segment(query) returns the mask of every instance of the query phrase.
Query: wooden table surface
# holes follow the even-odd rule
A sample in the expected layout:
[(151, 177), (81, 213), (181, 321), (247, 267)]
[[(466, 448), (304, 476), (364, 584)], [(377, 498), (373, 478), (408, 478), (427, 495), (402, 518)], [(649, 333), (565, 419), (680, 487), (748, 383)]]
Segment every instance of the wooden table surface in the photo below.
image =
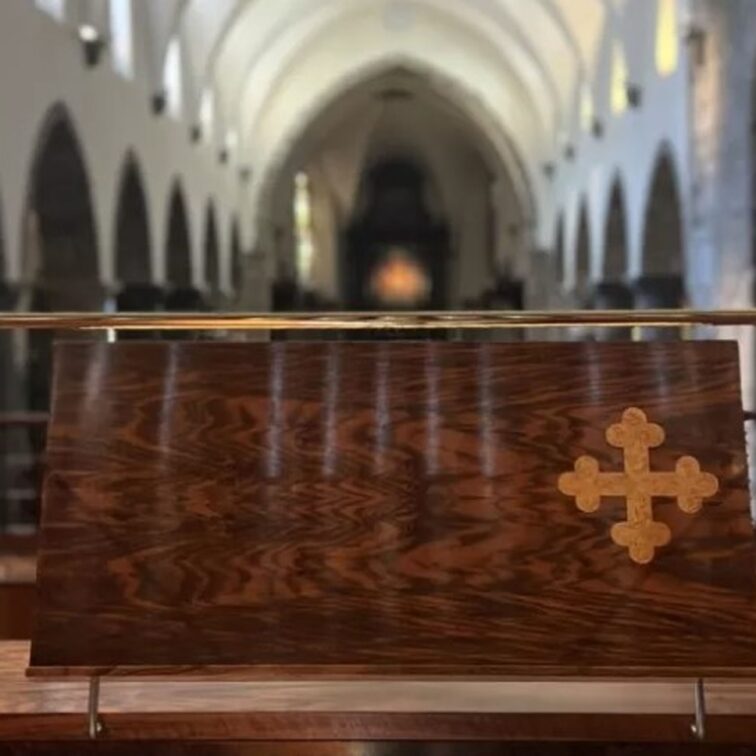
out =
[[(187, 679), (140, 680), (106, 679), (102, 682), (100, 705), (106, 740), (233, 741), (242, 740), (280, 742), (297, 740), (466, 741), (570, 740), (626, 742), (694, 742), (689, 728), (693, 718), (693, 687), (690, 681), (653, 681), (425, 682), (238, 682)], [(87, 683), (83, 680), (51, 681), (25, 677), (29, 654), (29, 642), (0, 642), (0, 740), (86, 740)], [(706, 686), (708, 717), (709, 742), (745, 742), (756, 737), (756, 682), (709, 681)]]
[[(254, 678), (469, 678), (597, 676), (756, 676), (753, 534), (750, 518), (737, 348), (731, 343), (579, 344), (446, 344), (442, 343), (214, 344), (174, 343), (73, 343), (58, 347), (39, 563), (39, 619), (32, 652), (33, 675), (238, 674)], [(595, 513), (582, 512), (557, 483), (581, 455), (593, 455), (603, 470), (622, 471), (622, 450), (608, 446), (606, 432), (630, 406), (640, 408), (666, 432), (666, 443), (649, 451), (653, 470), (673, 471), (680, 456), (692, 455), (720, 484), (698, 514), (683, 513), (673, 498), (653, 501), (654, 514), (673, 534), (651, 564), (636, 564), (609, 534), (628, 514), (625, 500), (607, 497)]]

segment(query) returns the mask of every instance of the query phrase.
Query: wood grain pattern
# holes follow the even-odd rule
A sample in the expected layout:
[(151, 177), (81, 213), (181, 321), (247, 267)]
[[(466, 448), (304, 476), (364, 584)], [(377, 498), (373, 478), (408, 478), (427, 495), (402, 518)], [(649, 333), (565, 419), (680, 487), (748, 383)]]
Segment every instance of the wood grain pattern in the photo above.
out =
[[(40, 619), (32, 649), (31, 674), (242, 673), (251, 677), (657, 675), (756, 675), (754, 573), (736, 345), (720, 342), (653, 344), (317, 344), (69, 344), (58, 348), (39, 570)], [(625, 502), (610, 500), (595, 515), (584, 515), (557, 488), (558, 477), (582, 455), (594, 456), (605, 469), (618, 469), (622, 453), (605, 445), (605, 429), (630, 405), (663, 422), (668, 442), (654, 453), (657, 469), (672, 469), (679, 456), (692, 455), (720, 481), (720, 490), (697, 517), (684, 514), (672, 500), (655, 502), (655, 515), (675, 536), (650, 565), (634, 565), (608, 535), (623, 515)]]

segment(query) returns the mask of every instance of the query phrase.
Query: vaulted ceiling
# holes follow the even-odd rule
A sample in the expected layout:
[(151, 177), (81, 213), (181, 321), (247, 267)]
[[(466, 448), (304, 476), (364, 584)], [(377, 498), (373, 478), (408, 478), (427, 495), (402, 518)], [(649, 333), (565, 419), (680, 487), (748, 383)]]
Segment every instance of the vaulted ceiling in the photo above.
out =
[(163, 0), (143, 4), (151, 34), (156, 75), (172, 38), (181, 40), (185, 72), (185, 106), (196, 111), (205, 91), (214, 92), (217, 117), (227, 128), (237, 131), (246, 150), (257, 159), (274, 160), (324, 106), (358, 82), (400, 64), (425, 73), (440, 89), (455, 92), (455, 99), (503, 151), (514, 150), (528, 169), (549, 150), (574, 117), (581, 93), (598, 82), (597, 66), (608, 41), (617, 36), (626, 0), (347, 0)]

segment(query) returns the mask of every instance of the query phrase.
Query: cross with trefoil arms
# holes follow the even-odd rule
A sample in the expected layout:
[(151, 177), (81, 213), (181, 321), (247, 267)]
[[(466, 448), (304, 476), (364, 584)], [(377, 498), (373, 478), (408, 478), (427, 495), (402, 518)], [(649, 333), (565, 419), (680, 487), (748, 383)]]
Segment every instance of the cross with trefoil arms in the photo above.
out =
[(576, 461), (574, 471), (560, 475), (558, 485), (561, 492), (576, 499), (577, 508), (586, 513), (597, 512), (603, 497), (624, 497), (627, 501), (627, 521), (615, 524), (611, 530), (612, 539), (618, 545), (628, 549), (630, 557), (635, 563), (646, 564), (653, 560), (657, 548), (667, 545), (671, 539), (671, 530), (666, 524), (654, 520), (652, 501), (654, 497), (676, 498), (679, 507), (684, 513), (695, 514), (701, 510), (704, 499), (716, 495), (720, 484), (713, 474), (702, 472), (698, 460), (687, 455), (679, 459), (673, 472), (652, 472), (650, 466), (649, 450), (661, 446), (666, 438), (661, 426), (649, 422), (645, 413), (636, 407), (624, 411), (621, 422), (610, 427), (605, 435), (609, 445), (624, 450), (624, 472), (601, 472), (598, 461), (591, 456), (583, 456)]

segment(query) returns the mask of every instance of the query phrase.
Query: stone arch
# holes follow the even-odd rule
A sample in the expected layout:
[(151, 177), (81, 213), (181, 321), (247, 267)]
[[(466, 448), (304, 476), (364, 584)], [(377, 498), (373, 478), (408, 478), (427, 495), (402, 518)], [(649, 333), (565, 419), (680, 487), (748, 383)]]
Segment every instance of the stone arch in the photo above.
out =
[(635, 286), (635, 299), (637, 307), (649, 309), (676, 308), (683, 306), (685, 302), (684, 272), (685, 259), (683, 215), (678, 174), (670, 150), (664, 145), (659, 153), (652, 176), (646, 203), (642, 255), (642, 274)]
[(99, 291), (94, 301), (86, 289), (99, 280), (99, 270), (95, 218), (90, 182), (82, 147), (72, 120), (64, 105), (56, 105), (48, 113), (39, 134), (30, 175), (25, 212), (25, 227), (33, 233), (27, 235), (27, 245), (23, 257), (26, 270), (34, 281), (37, 290), (34, 306), (39, 309), (99, 309), (103, 302)]
[(682, 276), (684, 269), (683, 219), (678, 176), (670, 151), (665, 147), (660, 150), (649, 187), (645, 210), (642, 266), (643, 276)]
[(191, 239), (189, 221), (184, 195), (179, 181), (175, 181), (171, 191), (167, 221), (166, 262), (166, 280), (171, 287), (178, 288), (191, 288), (193, 279), (191, 259)]
[(556, 223), (554, 241), (553, 260), (554, 258), (554, 277), (558, 285), (563, 285), (565, 277), (565, 222), (564, 213), (560, 212)]
[(591, 267), (591, 244), (589, 210), (587, 201), (583, 199), (580, 204), (575, 245), (575, 286), (577, 294), (581, 296), (587, 289), (590, 281)]
[(192, 246), (188, 211), (180, 182), (176, 180), (171, 191), (167, 221), (166, 252), (166, 279), (168, 290), (165, 300), (165, 308), (170, 311), (191, 311), (203, 309), (202, 295), (193, 283), (192, 264)]
[(211, 296), (217, 296), (220, 288), (219, 245), (217, 218), (214, 205), (211, 200), (207, 205), (205, 215), (204, 238), (204, 279)]
[(626, 278), (628, 267), (628, 253), (627, 212), (624, 191), (621, 181), (618, 176), (613, 183), (610, 194), (605, 226), (603, 266), (602, 275), (602, 281), (609, 283), (616, 283), (621, 282)]
[[(101, 310), (105, 301), (104, 290), (99, 281), (99, 269), (95, 215), (89, 177), (83, 150), (73, 122), (66, 108), (60, 104), (52, 107), (45, 117), (38, 138), (30, 173), (24, 218), (24, 247), (22, 257), (26, 275), (33, 283), (33, 292), (26, 304), (39, 311)], [(46, 409), (48, 405), (52, 362), (52, 343), (55, 333), (44, 331), (31, 331), (28, 337), (28, 404), (33, 409)]]
[(241, 291), (243, 283), (242, 250), (241, 234), (239, 221), (238, 217), (234, 216), (231, 222), (230, 247), (230, 260), (231, 266), (230, 270), (231, 278), (231, 288), (237, 293)]
[[(627, 282), (628, 266), (628, 239), (627, 206), (624, 188), (620, 177), (616, 175), (610, 190), (603, 234), (603, 252), (601, 277), (594, 287), (591, 296), (592, 308), (605, 310), (618, 309), (632, 309), (634, 305), (632, 290)], [(602, 340), (626, 339), (630, 337), (630, 331), (611, 330), (598, 332), (598, 337)]]
[(136, 156), (131, 152), (126, 156), (121, 173), (116, 207), (115, 244), (116, 275), (121, 288), (117, 298), (117, 306), (119, 311), (150, 311), (158, 309), (162, 299), (161, 290), (153, 284), (152, 255), (149, 212), (143, 175)]
[(149, 284), (152, 280), (151, 248), (149, 228), (149, 213), (142, 172), (134, 154), (129, 154), (126, 158), (121, 174), (116, 213), (115, 238), (116, 275), (119, 282), (124, 285)]

